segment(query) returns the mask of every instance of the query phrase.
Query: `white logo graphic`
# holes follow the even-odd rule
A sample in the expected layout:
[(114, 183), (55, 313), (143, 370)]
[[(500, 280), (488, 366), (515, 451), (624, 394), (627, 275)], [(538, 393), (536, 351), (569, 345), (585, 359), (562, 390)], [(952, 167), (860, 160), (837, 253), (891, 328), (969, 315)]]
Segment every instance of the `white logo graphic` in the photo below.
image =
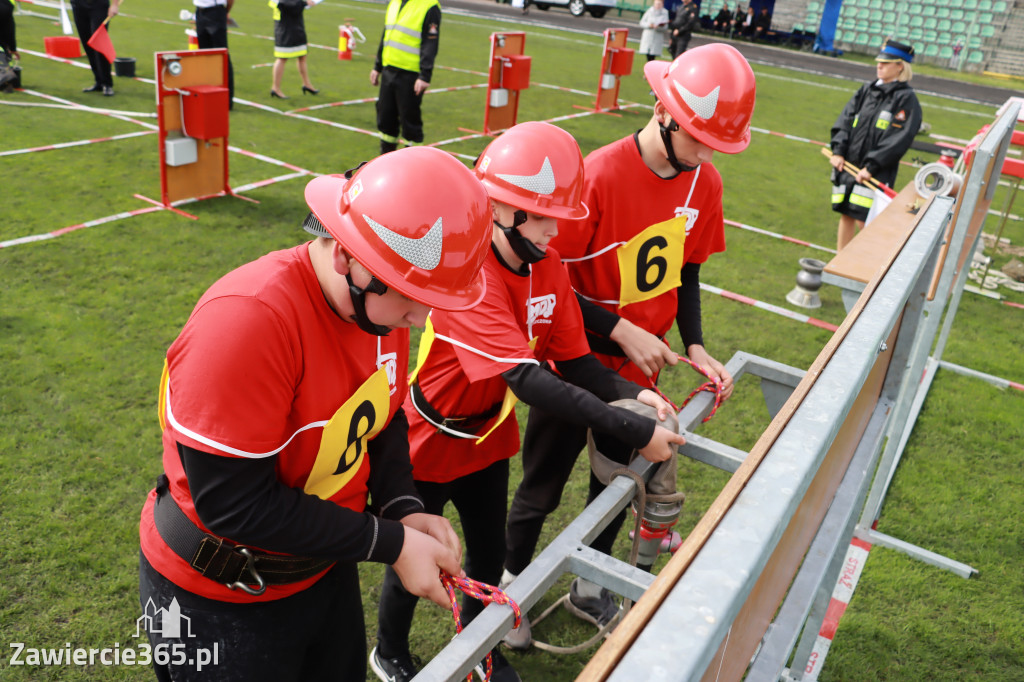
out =
[(554, 311), (556, 303), (556, 296), (553, 294), (546, 295), (532, 298), (528, 301), (527, 314), (527, 322), (530, 326), (538, 321), (550, 323), (550, 319), (541, 320), (541, 318), (550, 318)]
[(380, 368), (384, 366), (390, 390), (390, 394), (394, 394), (396, 390), (397, 378), (397, 353), (387, 353), (379, 356), (377, 360), (377, 367)]
[(694, 112), (700, 118), (707, 120), (714, 116), (717, 106), (720, 89), (721, 86), (716, 86), (711, 92), (704, 96), (698, 96), (690, 91), (678, 82), (673, 81), (673, 84), (685, 102)]
[(676, 207), (674, 211), (676, 217), (686, 217), (686, 225), (685, 230), (686, 234), (689, 234), (695, 226), (700, 212), (696, 209), (688, 207)]
[(535, 174), (530, 176), (496, 173), (497, 177), (518, 187), (539, 194), (549, 195), (553, 193), (556, 188), (556, 184), (552, 168), (548, 157), (545, 157), (544, 161), (540, 170)]
[[(181, 609), (175, 597), (168, 608), (157, 608), (151, 597), (147, 601), (142, 615), (137, 620), (135, 637), (144, 636), (144, 632), (160, 635), (168, 639), (176, 639), (182, 637), (182, 621), (185, 625), (185, 636), (194, 637), (191, 628), (191, 618), (181, 615)], [(159, 615), (160, 625), (155, 624)]]
[(432, 270), (438, 266), (442, 253), (443, 241), (442, 218), (439, 217), (427, 233), (419, 238), (412, 238), (401, 235), (375, 221), (365, 214), (361, 214), (363, 218), (378, 237), (401, 257), (411, 264), (425, 270)]

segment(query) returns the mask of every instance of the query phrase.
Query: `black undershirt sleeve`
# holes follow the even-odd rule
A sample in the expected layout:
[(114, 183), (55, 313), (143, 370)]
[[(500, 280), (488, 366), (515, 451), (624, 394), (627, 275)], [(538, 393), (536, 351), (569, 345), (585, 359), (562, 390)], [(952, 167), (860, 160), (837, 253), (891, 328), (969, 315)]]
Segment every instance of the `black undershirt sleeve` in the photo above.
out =
[(699, 281), (700, 263), (685, 263), (681, 271), (681, 283), (677, 291), (677, 307), (676, 320), (685, 351), (689, 346), (695, 344), (704, 346), (702, 331), (700, 290)]
[[(398, 413), (389, 424), (368, 446), (371, 468), (369, 484), (375, 507), (383, 516), (368, 512), (357, 512), (283, 484), (276, 475), (277, 457), (256, 458), (236, 458), (211, 454), (178, 443), (178, 449), (198, 516), (210, 531), (233, 542), (272, 551), (305, 556), (325, 557), (341, 561), (370, 561), (392, 563), (397, 559), (404, 541), (404, 528), (397, 519), (413, 511), (422, 511), (422, 504), (412, 488), (406, 436), (408, 425), (403, 413)], [(401, 439), (406, 449), (394, 454), (393, 439)]]
[(569, 383), (589, 391), (605, 402), (611, 402), (616, 400), (636, 397), (645, 388), (626, 379), (614, 371), (606, 367), (592, 355), (588, 353), (580, 357), (555, 363), (558, 373)]
[(515, 395), (526, 404), (540, 408), (552, 413), (571, 423), (592, 428), (597, 431), (611, 435), (631, 447), (638, 448), (646, 446), (654, 435), (655, 421), (624, 409), (608, 405), (594, 394), (560, 379), (551, 372), (534, 364), (519, 364), (503, 373), (503, 377)]
[(613, 312), (606, 309), (581, 296), (577, 292), (576, 296), (583, 316), (584, 326), (588, 331), (603, 337), (609, 338), (612, 331), (621, 318)]

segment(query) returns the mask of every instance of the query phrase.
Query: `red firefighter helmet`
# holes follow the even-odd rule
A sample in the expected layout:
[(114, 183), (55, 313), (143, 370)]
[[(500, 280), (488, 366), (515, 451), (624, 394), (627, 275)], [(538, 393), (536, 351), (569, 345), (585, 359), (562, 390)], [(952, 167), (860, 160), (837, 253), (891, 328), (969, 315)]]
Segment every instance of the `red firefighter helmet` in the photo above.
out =
[(379, 280), (412, 300), (444, 310), (465, 310), (479, 303), (485, 292), (484, 278), (480, 270), (489, 248), (492, 233), (490, 204), (485, 190), (467, 167), (447, 153), (431, 147), (409, 147), (375, 158), (348, 179), (341, 175), (326, 175), (307, 183), (304, 197), (315, 218), (342, 247)]
[(541, 122), (525, 122), (512, 127), (489, 144), (477, 161), (475, 171), (491, 198), (528, 212), (553, 218), (580, 219), (587, 217), (589, 210), (581, 200), (583, 188), (583, 158), (578, 144), (568, 132), (552, 124)]
[(688, 50), (671, 62), (651, 61), (645, 65), (644, 74), (654, 92), (676, 122), (694, 138), (716, 151), (732, 154), (743, 151), (750, 142), (750, 122), (755, 103), (756, 91), (755, 77), (749, 64), (737, 49), (725, 43), (712, 43)]

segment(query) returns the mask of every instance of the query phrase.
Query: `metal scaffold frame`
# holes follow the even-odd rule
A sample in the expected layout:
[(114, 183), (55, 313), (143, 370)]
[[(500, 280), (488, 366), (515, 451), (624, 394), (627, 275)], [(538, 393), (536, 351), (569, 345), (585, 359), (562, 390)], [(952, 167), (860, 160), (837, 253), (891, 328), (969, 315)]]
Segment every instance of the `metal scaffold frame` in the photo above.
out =
[[(680, 429), (689, 441), (680, 453), (734, 473), (720, 495), (657, 577), (587, 547), (590, 541), (635, 497), (636, 485), (630, 478), (617, 477), (535, 560), (506, 590), (526, 612), (567, 572), (590, 579), (636, 603), (578, 678), (583, 681), (770, 680), (801, 678), (852, 537), (869, 533), (939, 363), (966, 279), (964, 257), (974, 250), (1020, 106), (1005, 108), (975, 152), (963, 189), (957, 197), (935, 197), (908, 219), (915, 224), (807, 372), (740, 352), (726, 366), (738, 378), (745, 373), (759, 376), (772, 421), (749, 454), (689, 432), (712, 409), (713, 397), (700, 393), (679, 414)], [(491, 604), (424, 668), (415, 680), (457, 680), (465, 677), (512, 626), (512, 610)], [(973, 568), (892, 539), (890, 544), (930, 562), (969, 577)], [(630, 468), (648, 481), (655, 466), (638, 457)], [(871, 532), (870, 541), (887, 545), (887, 537)]]

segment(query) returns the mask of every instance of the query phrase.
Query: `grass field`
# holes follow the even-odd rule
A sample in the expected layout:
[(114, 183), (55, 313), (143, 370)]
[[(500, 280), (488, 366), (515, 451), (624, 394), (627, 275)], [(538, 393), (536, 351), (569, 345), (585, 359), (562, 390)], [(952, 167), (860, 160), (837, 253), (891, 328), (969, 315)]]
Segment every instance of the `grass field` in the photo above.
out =
[[(267, 252), (303, 241), (303, 178), (268, 184), (245, 194), (259, 203), (221, 197), (185, 206), (199, 221), (162, 210), (82, 228), (38, 241), (14, 242), (150, 206), (132, 195), (161, 196), (155, 134), (29, 153), (11, 153), (42, 146), (145, 132), (147, 126), (83, 109), (108, 106), (154, 126), (154, 86), (141, 80), (117, 79), (114, 99), (79, 92), (92, 82), (88, 69), (42, 58), (43, 37), (60, 34), (59, 24), (23, 15), (17, 19), (25, 88), (36, 93), (0, 94), (0, 363), (0, 641), (0, 678), (7, 680), (150, 680), (150, 670), (125, 666), (12, 667), (9, 642), (39, 648), (130, 646), (139, 612), (137, 585), (137, 523), (143, 499), (161, 469), (155, 396), (164, 354), (201, 293), (222, 274)], [(939, 372), (889, 493), (878, 530), (979, 568), (979, 576), (967, 581), (883, 548), (874, 548), (825, 664), (822, 680), (1024, 680), (1024, 536), (1020, 528), (1024, 394), (944, 371)], [(272, 22), (265, 3), (238, 3), (233, 13), (241, 27), (229, 37), (239, 100), (231, 117), (231, 145), (317, 173), (341, 172), (376, 154), (377, 139), (286, 114), (297, 106), (373, 97), (367, 78), (382, 19), (381, 5), (327, 0), (306, 15), (311, 49), (310, 71), (320, 97), (298, 97), (300, 83), (292, 65), (285, 73), (286, 101), (269, 99)], [(758, 95), (753, 143), (743, 155), (715, 157), (725, 181), (725, 218), (831, 248), (837, 223), (828, 207), (828, 169), (816, 146), (793, 137), (825, 141), (834, 118), (856, 86), (846, 81), (757, 65)], [(621, 98), (632, 106), (617, 116), (588, 114), (573, 105), (589, 106), (596, 86), (601, 37), (529, 28), (526, 50), (533, 58), (531, 88), (522, 94), (519, 121), (561, 119), (586, 152), (643, 126), (649, 115), (648, 87), (637, 73), (622, 80)], [(460, 137), (483, 124), (483, 89), (440, 90), (484, 83), (489, 33), (521, 26), (450, 13), (445, 16), (439, 66), (424, 108), (428, 143)], [(742, 350), (805, 369), (830, 337), (827, 331), (705, 293), (704, 329), (710, 352), (723, 361)], [(727, 226), (728, 251), (702, 268), (703, 282), (784, 307), (802, 256), (829, 259), (829, 252)], [(943, 359), (1024, 383), (1024, 310), (966, 293)], [(185, 24), (176, 17), (187, 2), (127, 0), (110, 31), (119, 55), (136, 57), (139, 78), (153, 78), (152, 52), (186, 48)], [(735, 396), (700, 433), (747, 450), (769, 422), (753, 379), (740, 381)], [(922, 106), (933, 133), (966, 140), (995, 116), (989, 106), (922, 95)], [(728, 478), (720, 471), (687, 460), (680, 465), (680, 488), (689, 494), (679, 530), (692, 528)], [(569, 658), (533, 651), (508, 655), (527, 682), (572, 679), (594, 650)], [(421, 606), (414, 629), (413, 652), (426, 660), (455, 632), (448, 614)], [(231, 153), (231, 186), (240, 187), (289, 172), (267, 160)], [(316, 109), (305, 116), (373, 131), (373, 103)], [(349, 63), (336, 60), (337, 26), (348, 16), (370, 39)], [(564, 504), (547, 529), (548, 540), (579, 511), (587, 487), (581, 461)], [(560, 645), (581, 641), (588, 632), (559, 613), (538, 635)], [(381, 566), (362, 566), (368, 638), (374, 630)], [(838, 290), (826, 286), (816, 317), (839, 325), (844, 313)], [(662, 388), (681, 399), (699, 382), (696, 374), (670, 371)], [(478, 137), (441, 146), (467, 160), (479, 153), (487, 141)], [(1015, 246), (1024, 242), (1024, 222), (1011, 220), (1003, 233)], [(906, 161), (931, 162), (935, 156), (912, 150)], [(913, 179), (914, 167), (902, 169), (898, 187)], [(998, 268), (1012, 256), (988, 250)], [(1001, 207), (1007, 190), (1000, 187), (992, 207)], [(1009, 292), (1008, 301), (1024, 305), (1024, 294)], [(616, 553), (629, 552), (623, 536)]]

